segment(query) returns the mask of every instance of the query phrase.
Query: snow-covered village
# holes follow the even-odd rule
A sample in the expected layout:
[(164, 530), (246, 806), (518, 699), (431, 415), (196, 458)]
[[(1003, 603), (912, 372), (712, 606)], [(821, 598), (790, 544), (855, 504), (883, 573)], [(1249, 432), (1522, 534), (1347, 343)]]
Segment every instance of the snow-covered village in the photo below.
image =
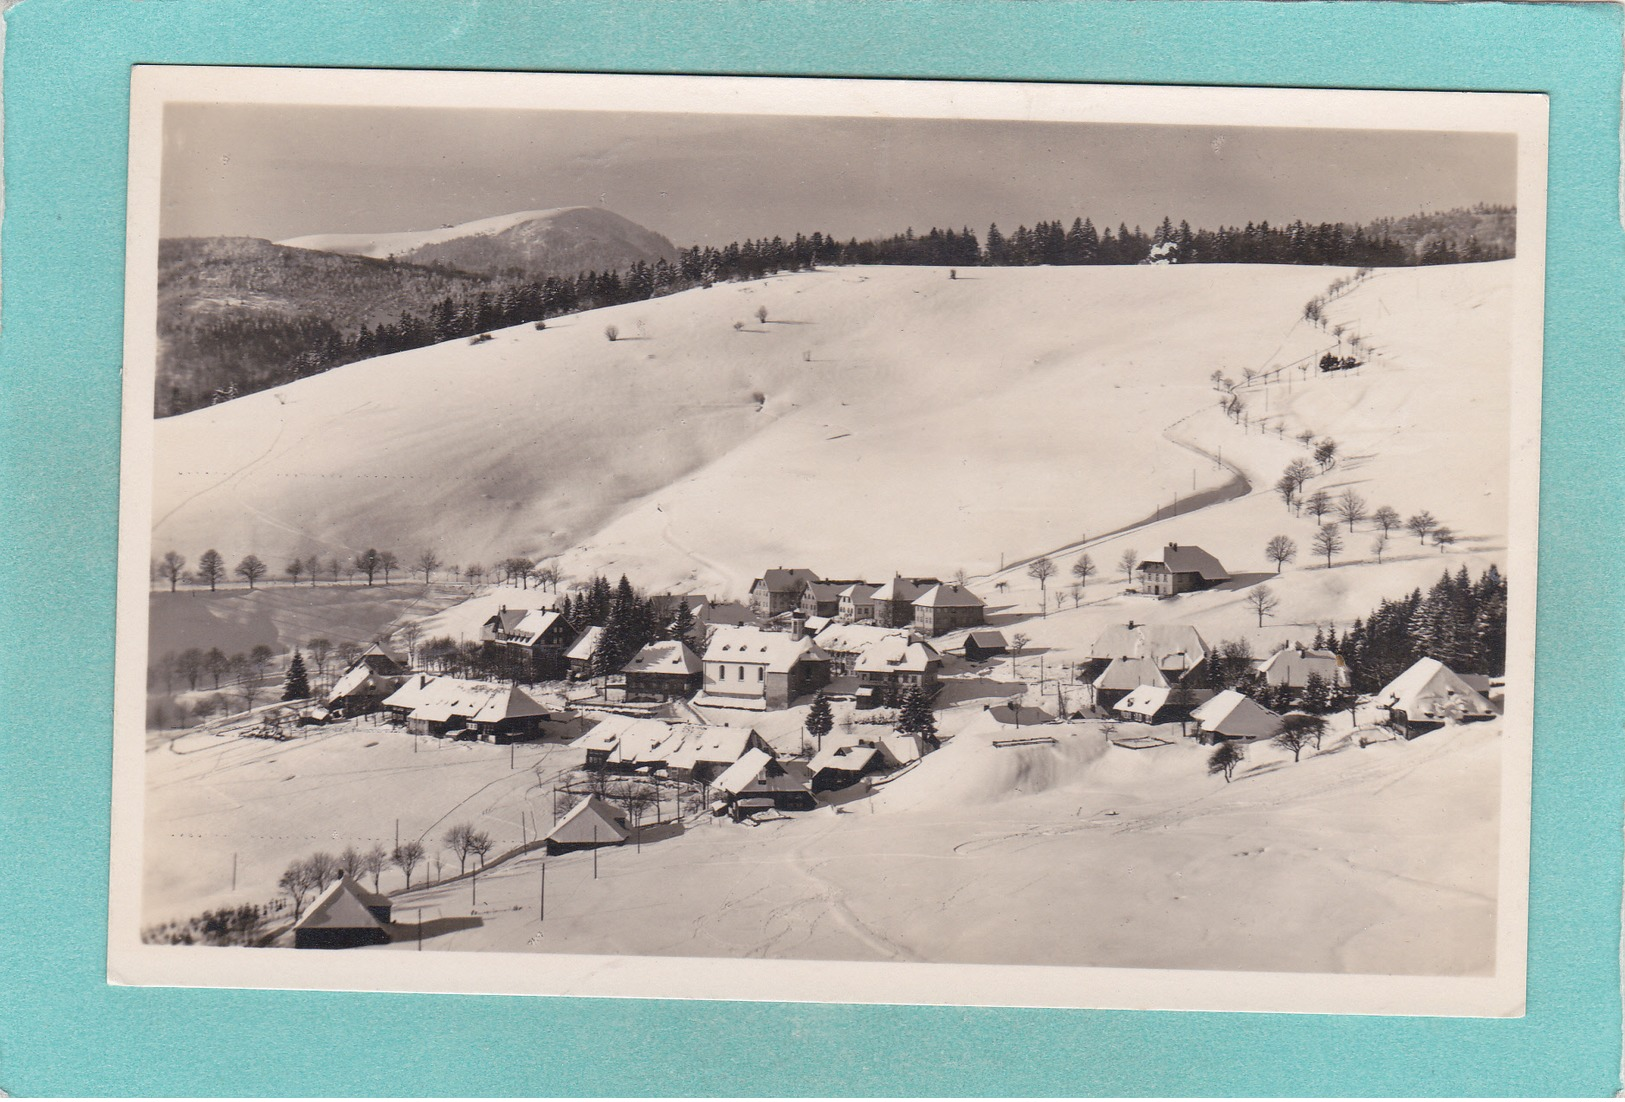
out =
[[(868, 235), (841, 220), (848, 202), (805, 200), (815, 221), (724, 240), (552, 196), (458, 220), (340, 219), (287, 232), (165, 230), (147, 631), (140, 929), (147, 945), (907, 962), (1475, 977), (1495, 971), (1508, 696), (1530, 692), (1508, 669), (1508, 587), (1521, 587), (1512, 516), (1516, 193), (1499, 160), (1475, 147), (1415, 194), (1323, 203), (1311, 186), (1236, 195), (1257, 214), (1229, 221), (1190, 198), (1134, 225), (1135, 196), (1110, 193), (1014, 213), (970, 185), (929, 208), (966, 213)], [(366, 321), (259, 322), (293, 281), (384, 279), (394, 288)], [(232, 377), (233, 340), (265, 371)]]

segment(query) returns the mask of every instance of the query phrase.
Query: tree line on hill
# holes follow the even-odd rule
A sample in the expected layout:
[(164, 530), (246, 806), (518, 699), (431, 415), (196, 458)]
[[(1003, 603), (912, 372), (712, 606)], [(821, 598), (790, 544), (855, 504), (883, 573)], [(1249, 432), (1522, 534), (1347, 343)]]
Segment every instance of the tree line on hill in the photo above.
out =
[[(1152, 234), (1123, 224), (1098, 230), (1088, 216), (1019, 226), (1008, 234), (991, 224), (983, 242), (968, 226), (842, 242), (823, 232), (682, 249), (674, 261), (639, 262), (626, 269), (501, 281), (438, 269), (441, 279), (402, 279), (397, 315), (347, 329), (316, 306), (276, 310), (220, 308), (187, 314), (183, 324), (161, 311), (165, 363), (157, 399), (157, 416), (177, 414), (280, 385), (357, 361), (460, 339), (475, 339), (491, 330), (545, 321), (556, 316), (659, 297), (692, 288), (833, 264), (937, 265), (941, 266), (1118, 265), (1147, 263), (1154, 250), (1173, 262), (1389, 266), (1470, 262), (1511, 257), (1515, 249), (1515, 208), (1482, 205), (1464, 209), (1356, 224), (1294, 222), (1276, 227), (1266, 221), (1207, 229), (1165, 217)], [(320, 278), (351, 278), (319, 269)], [(394, 263), (405, 270), (424, 266)]]

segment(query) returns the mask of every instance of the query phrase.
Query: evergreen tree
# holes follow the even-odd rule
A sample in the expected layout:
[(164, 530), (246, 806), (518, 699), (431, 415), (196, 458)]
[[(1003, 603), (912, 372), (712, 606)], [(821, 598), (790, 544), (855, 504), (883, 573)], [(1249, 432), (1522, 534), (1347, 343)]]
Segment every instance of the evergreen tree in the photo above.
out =
[(934, 715), (929, 702), (922, 691), (917, 687), (910, 687), (902, 699), (899, 716), (896, 726), (897, 733), (918, 735), (930, 746), (935, 747), (940, 744), (936, 736), (936, 727)]
[(828, 701), (822, 691), (817, 692), (805, 723), (805, 731), (816, 739), (820, 751), (822, 738), (829, 734), (833, 727), (833, 715)]
[(287, 701), (309, 698), (311, 694), (307, 671), (301, 653), (296, 649), (287, 669), (282, 700)]
[(681, 641), (692, 646), (691, 639), (696, 626), (696, 621), (685, 596), (680, 601), (666, 630), (666, 638)]
[(1311, 672), (1307, 679), (1299, 701), (1299, 706), (1303, 711), (1316, 715), (1323, 715), (1332, 710), (1331, 694), (1325, 679), (1317, 672)]

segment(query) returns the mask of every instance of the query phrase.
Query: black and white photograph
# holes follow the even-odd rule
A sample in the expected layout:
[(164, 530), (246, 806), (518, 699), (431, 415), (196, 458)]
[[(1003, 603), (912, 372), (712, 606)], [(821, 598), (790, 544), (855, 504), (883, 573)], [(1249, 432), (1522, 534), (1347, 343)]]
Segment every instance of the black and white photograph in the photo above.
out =
[(137, 67), (132, 90), (110, 977), (115, 983), (707, 998), (1503, 1016), (1522, 1014), (1527, 892), (1546, 143), (1546, 100), (1532, 95), (807, 79), (207, 68)]

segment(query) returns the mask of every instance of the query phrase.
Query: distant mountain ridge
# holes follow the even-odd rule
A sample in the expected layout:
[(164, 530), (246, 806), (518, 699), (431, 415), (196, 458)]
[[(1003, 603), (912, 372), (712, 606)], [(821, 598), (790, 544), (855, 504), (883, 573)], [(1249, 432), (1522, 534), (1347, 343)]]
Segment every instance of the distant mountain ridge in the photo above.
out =
[(511, 213), (429, 230), (363, 234), (347, 233), (307, 235), (276, 242), (288, 247), (450, 268), (486, 275), (510, 275), (534, 278), (593, 270), (613, 270), (675, 259), (679, 251), (668, 238), (609, 210), (585, 205)]

